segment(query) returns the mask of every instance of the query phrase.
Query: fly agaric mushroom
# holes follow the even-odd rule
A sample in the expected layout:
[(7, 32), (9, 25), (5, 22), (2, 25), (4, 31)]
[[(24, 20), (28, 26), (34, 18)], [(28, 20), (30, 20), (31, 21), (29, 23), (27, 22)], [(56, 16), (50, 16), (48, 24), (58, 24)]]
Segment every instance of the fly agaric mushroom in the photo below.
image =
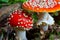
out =
[[(48, 25), (51, 25), (54, 24), (54, 19), (48, 14), (48, 12), (55, 12), (55, 11), (59, 11), (60, 10), (60, 0), (29, 0), (23, 3), (23, 6), (22, 6), (24, 9), (26, 9), (26, 10), (34, 11), (34, 12), (43, 12), (43, 14), (40, 13), (39, 14), (41, 18), (38, 21), (37, 23), (38, 25), (41, 24), (43, 22), (47, 23), (48, 25), (45, 25), (45, 27), (43, 29), (46, 28), (48, 29)], [(42, 17), (41, 15), (43, 15)], [(47, 20), (47, 18), (49, 19)], [(42, 20), (41, 19), (42, 18)], [(47, 27), (46, 27), (47, 26)]]
[(33, 25), (33, 21), (31, 17), (31, 15), (26, 15), (26, 12), (25, 12), (21, 10), (17, 10), (13, 12), (10, 16), (8, 21), (11, 26), (13, 27), (17, 27), (18, 29), (23, 28), (24, 30), (23, 31), (21, 30), (17, 31), (17, 33), (19, 40), (27, 40), (26, 35), (26, 31), (25, 30), (31, 29)]

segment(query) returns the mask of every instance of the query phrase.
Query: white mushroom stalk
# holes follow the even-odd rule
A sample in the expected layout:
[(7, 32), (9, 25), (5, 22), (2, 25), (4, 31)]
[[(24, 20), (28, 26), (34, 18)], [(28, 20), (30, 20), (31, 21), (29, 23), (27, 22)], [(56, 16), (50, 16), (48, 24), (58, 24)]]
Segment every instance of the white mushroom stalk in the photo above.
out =
[(18, 30), (16, 31), (17, 33), (18, 39), (21, 40), (27, 40), (26, 35), (26, 30), (27, 30), (31, 29), (33, 25), (33, 21), (31, 17), (31, 15), (26, 15), (26, 12), (19, 10), (14, 11), (10, 16), (9, 19), (9, 23), (11, 26), (12, 27), (17, 27)]
[(18, 40), (27, 40), (26, 35), (26, 31), (19, 31), (17, 32)]
[(39, 17), (40, 17), (37, 23), (37, 25), (41, 25), (43, 21), (45, 23), (47, 24), (43, 26), (42, 24), (43, 28), (44, 31), (48, 30), (48, 25), (53, 25), (54, 23), (54, 18), (47, 12), (45, 13), (39, 13)]

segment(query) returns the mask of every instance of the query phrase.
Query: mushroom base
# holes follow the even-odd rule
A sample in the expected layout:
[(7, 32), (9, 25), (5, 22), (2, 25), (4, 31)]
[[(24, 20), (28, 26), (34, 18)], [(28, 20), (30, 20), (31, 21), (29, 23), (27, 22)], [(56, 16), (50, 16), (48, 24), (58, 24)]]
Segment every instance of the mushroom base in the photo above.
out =
[(26, 31), (17, 31), (17, 35), (19, 40), (27, 40), (26, 35)]
[(48, 30), (48, 25), (44, 25), (46, 26), (43, 26), (43, 30), (46, 31)]

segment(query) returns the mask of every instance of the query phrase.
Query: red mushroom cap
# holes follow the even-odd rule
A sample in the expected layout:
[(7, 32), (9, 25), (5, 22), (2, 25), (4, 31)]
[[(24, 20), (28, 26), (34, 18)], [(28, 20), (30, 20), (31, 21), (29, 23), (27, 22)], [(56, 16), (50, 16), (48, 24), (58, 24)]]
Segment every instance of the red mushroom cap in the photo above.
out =
[(36, 12), (52, 12), (59, 11), (60, 9), (60, 0), (30, 0), (26, 2), (24, 2), (22, 7), (25, 9), (30, 10)]
[(21, 27), (19, 28), (23, 27), (21, 28), (31, 29), (33, 25), (33, 21), (31, 17), (31, 15), (26, 15), (26, 12), (19, 10), (14, 11), (10, 16), (9, 19), (9, 21), (8, 21), (11, 26), (14, 27), (19, 27), (17, 28)]

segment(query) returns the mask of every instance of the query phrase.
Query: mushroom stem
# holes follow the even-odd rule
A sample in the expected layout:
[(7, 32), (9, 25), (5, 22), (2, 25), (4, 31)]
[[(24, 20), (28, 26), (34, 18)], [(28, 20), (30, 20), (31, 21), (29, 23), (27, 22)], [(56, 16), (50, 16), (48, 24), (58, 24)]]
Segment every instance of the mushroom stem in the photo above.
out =
[[(41, 25), (42, 24), (43, 27), (42, 28), (45, 31), (48, 30), (48, 25), (53, 25), (54, 24), (54, 20), (52, 16), (48, 12), (41, 13), (39, 14), (39, 19), (37, 23), (37, 25)], [(42, 23), (42, 22), (44, 22)], [(45, 23), (43, 24), (43, 23)], [(45, 24), (47, 24), (45, 25)]]
[(0, 38), (0, 40), (4, 39), (3, 38), (3, 35), (1, 35)]
[(26, 31), (17, 31), (17, 35), (19, 40), (27, 40), (26, 35)]
[(48, 25), (47, 25), (43, 27), (43, 30), (46, 31), (48, 30)]
[(46, 24), (42, 24), (42, 26), (41, 26), (44, 31), (47, 31), (48, 29), (48, 24), (44, 23)]

